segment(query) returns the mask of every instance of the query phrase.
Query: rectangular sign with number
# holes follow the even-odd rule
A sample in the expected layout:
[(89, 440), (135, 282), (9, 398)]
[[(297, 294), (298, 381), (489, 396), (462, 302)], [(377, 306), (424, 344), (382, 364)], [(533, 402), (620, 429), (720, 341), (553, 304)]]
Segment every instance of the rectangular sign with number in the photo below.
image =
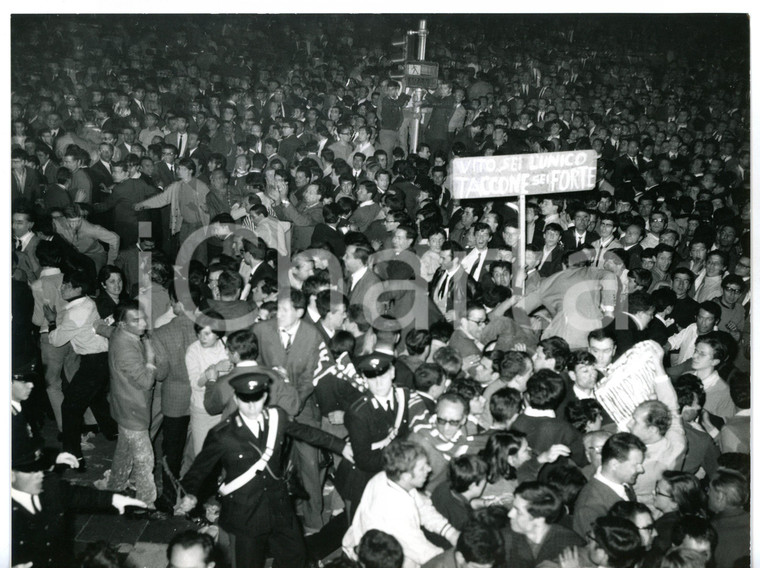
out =
[(453, 162), (453, 175), (452, 179), (453, 197), (457, 199), (465, 199), (570, 192), (594, 189), (596, 182), (596, 168), (597, 156), (594, 150), (577, 151), (462, 158), (456, 158)]

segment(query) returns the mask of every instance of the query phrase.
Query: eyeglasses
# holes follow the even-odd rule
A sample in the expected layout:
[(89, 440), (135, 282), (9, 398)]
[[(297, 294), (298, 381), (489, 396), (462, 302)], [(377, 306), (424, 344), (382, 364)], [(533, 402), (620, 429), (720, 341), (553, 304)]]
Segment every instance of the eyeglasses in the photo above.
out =
[(654, 490), (655, 495), (661, 496), (670, 499), (671, 499), (674, 497), (670, 494), (668, 494), (664, 493), (657, 488), (655, 488), (655, 492)]
[(448, 425), (453, 426), (457, 426), (461, 425), (462, 419), (446, 419), (438, 417), (436, 417), (436, 421), (437, 425), (442, 426)]
[(487, 318), (483, 320), (474, 320), (470, 318), (467, 320), (479, 326), (483, 326), (487, 325), (489, 321), (488, 318)]
[(724, 291), (728, 293), (738, 294), (741, 293), (741, 289), (731, 288), (724, 288)]

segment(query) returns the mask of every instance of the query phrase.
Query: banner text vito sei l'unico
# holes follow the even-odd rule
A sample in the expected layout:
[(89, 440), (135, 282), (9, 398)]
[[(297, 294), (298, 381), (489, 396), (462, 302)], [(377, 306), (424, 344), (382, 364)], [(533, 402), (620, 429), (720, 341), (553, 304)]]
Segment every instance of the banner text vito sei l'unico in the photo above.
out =
[(591, 189), (595, 186), (597, 156), (594, 150), (462, 158), (458, 158), (453, 161), (453, 198), (464, 199), (577, 191)]

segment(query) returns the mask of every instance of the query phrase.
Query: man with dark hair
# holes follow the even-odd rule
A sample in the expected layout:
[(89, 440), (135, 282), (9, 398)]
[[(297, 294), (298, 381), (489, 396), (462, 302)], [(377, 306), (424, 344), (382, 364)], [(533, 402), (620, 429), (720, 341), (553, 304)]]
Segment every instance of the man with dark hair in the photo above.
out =
[[(672, 362), (674, 365), (667, 371), (675, 375), (688, 370), (689, 363), (694, 354), (697, 340), (701, 337), (716, 330), (722, 316), (722, 310), (718, 304), (709, 300), (699, 304), (696, 316), (696, 322), (689, 325), (667, 339), (666, 350), (678, 350), (678, 354), (673, 356)], [(725, 362), (721, 360), (716, 366)]]
[(185, 304), (200, 304), (200, 290), (192, 285), (187, 297), (179, 298), (174, 285), (169, 285), (168, 292), (172, 309), (175, 316), (170, 322), (153, 331), (150, 340), (154, 351), (156, 368), (155, 379), (161, 383), (160, 389), (163, 437), (162, 438), (162, 452), (165, 459), (162, 469), (162, 494), (158, 501), (161, 508), (174, 504), (176, 497), (169, 475), (179, 478), (190, 418), (190, 403), (191, 391), (185, 359), (185, 353), (188, 347), (197, 340), (193, 321), (187, 315)]
[[(196, 171), (196, 164), (191, 158), (183, 158), (178, 161), (177, 170), (178, 180), (167, 187), (159, 194), (133, 205), (136, 211), (147, 209), (161, 208), (168, 205), (170, 209), (170, 230), (174, 240), (172, 252), (176, 252), (192, 233), (208, 225), (210, 219), (206, 208), (206, 199), (209, 189), (207, 185), (195, 177)], [(205, 262), (205, 245), (201, 244), (193, 252), (193, 258)]]
[(424, 422), (435, 412), (437, 399), (442, 395), (445, 389), (444, 372), (441, 366), (436, 363), (423, 363), (415, 369), (413, 376), (413, 389), (410, 396), (409, 406), (410, 422), (411, 426), (415, 426), (419, 422)]
[(654, 291), (651, 295), (652, 302), (654, 306), (654, 316), (650, 322), (646, 330), (646, 338), (653, 340), (662, 346), (666, 344), (669, 336), (673, 334), (675, 323), (671, 316), (677, 300), (677, 294), (670, 288), (661, 288)]
[(215, 559), (215, 551), (214, 540), (210, 535), (193, 530), (188, 530), (177, 534), (173, 537), (168, 546), (166, 552), (169, 565), (173, 568), (180, 568), (186, 566), (191, 566), (194, 568), (215, 568), (216, 564)]
[(396, 374), (395, 378), (396, 384), (410, 388), (414, 388), (414, 373), (418, 367), (428, 360), (432, 342), (432, 338), (428, 330), (418, 329), (413, 329), (408, 332), (404, 340), (406, 347), (407, 354), (401, 356), (395, 361)]
[(380, 280), (368, 266), (371, 249), (361, 244), (351, 244), (346, 246), (346, 251), (343, 257), (346, 274), (346, 291), (351, 305), (356, 304), (364, 305), (364, 297), (372, 288), (379, 284)]
[(422, 568), (461, 568), (467, 566), (476, 566), (480, 568), (492, 568), (503, 556), (503, 547), (498, 534), (490, 527), (481, 522), (473, 521), (465, 526), (462, 531), (455, 547), (447, 550), (424, 564)]
[(527, 440), (532, 449), (538, 454), (549, 450), (557, 444), (567, 447), (566, 453), (571, 455), (576, 464), (583, 466), (586, 462), (581, 435), (562, 417), (556, 416), (556, 411), (566, 396), (566, 385), (560, 373), (544, 368), (536, 372), (527, 382), (525, 395), (526, 407), (513, 423), (512, 428), (526, 434)]
[(628, 296), (626, 309), (621, 314), (627, 317), (624, 325), (617, 325), (618, 321), (614, 321), (610, 324), (615, 327), (615, 331), (617, 339), (617, 351), (621, 355), (636, 344), (641, 341), (645, 340), (647, 336), (647, 328), (655, 313), (655, 309), (651, 295), (643, 291), (636, 291)]
[(728, 385), (720, 375), (717, 369), (727, 361), (728, 355), (728, 346), (724, 338), (716, 331), (700, 336), (696, 339), (694, 351), (691, 361), (691, 371), (702, 381), (705, 391), (706, 397), (704, 409), (708, 412), (725, 420), (732, 417), (736, 414), (736, 408), (731, 399)]
[[(289, 296), (280, 295), (276, 317), (253, 325), (253, 332), (258, 341), (259, 353), (257, 360), (261, 365), (272, 368), (277, 367), (284, 369), (288, 380), (294, 385), (298, 394), (298, 405), (297, 422), (317, 427), (321, 424), (321, 416), (314, 398), (310, 396), (314, 388), (313, 381), (321, 360), (331, 364), (332, 358), (321, 335), (313, 324), (303, 320), (306, 307), (306, 298), (302, 292), (291, 288)], [(318, 465), (318, 454), (316, 449), (296, 441), (294, 454), (301, 480), (309, 496), (304, 513), (304, 522), (308, 531), (318, 531), (322, 525), (322, 493)]]
[(601, 468), (581, 491), (574, 507), (573, 529), (579, 534), (587, 534), (596, 519), (605, 514), (613, 504), (620, 500), (632, 501), (637, 498), (632, 486), (642, 472), (646, 445), (633, 434), (623, 432), (611, 436), (605, 443), (602, 449)]
[(316, 324), (317, 330), (322, 334), (325, 341), (329, 341), (343, 325), (345, 321), (349, 304), (347, 298), (342, 294), (331, 289), (327, 289), (317, 293), (316, 298), (316, 307), (320, 317)]
[(436, 488), (431, 497), (434, 506), (454, 527), (461, 531), (472, 518), (473, 512), (471, 501), (481, 496), (486, 485), (487, 465), (483, 459), (475, 455), (463, 455), (450, 459), (448, 470), (448, 481), (441, 484)]
[(375, 529), (371, 529), (364, 534), (359, 543), (356, 553), (363, 568), (402, 568), (404, 560), (403, 550), (401, 545), (395, 537), (382, 531)]
[(583, 540), (578, 534), (558, 523), (563, 513), (563, 502), (554, 490), (544, 484), (533, 481), (520, 484), (515, 491), (514, 502), (509, 513), (509, 526), (503, 529), (502, 534), (504, 541), (504, 552), (510, 568), (531, 568), (544, 561), (554, 559), (567, 547), (582, 546)]
[(135, 483), (136, 497), (152, 508), (157, 496), (153, 475), (154, 457), (150, 434), (155, 376), (157, 370), (155, 353), (150, 339), (144, 336), (147, 327), (146, 316), (135, 299), (119, 304), (116, 310), (117, 328), (110, 337), (108, 351), (108, 363), (110, 374), (110, 395), (111, 411), (118, 426), (118, 441), (114, 453), (108, 485), (109, 489), (119, 491), (126, 489), (128, 480), (132, 479)]
[[(134, 205), (151, 197), (157, 193), (156, 189), (149, 185), (142, 178), (130, 176), (130, 168), (126, 160), (112, 164), (109, 176), (113, 176), (115, 184), (103, 201), (94, 205), (94, 212), (103, 214), (113, 210), (113, 223), (108, 223), (120, 238), (120, 247), (125, 249), (137, 243), (139, 232), (139, 222), (151, 222), (150, 213), (135, 210)], [(137, 174), (137, 167), (132, 165), (132, 170)], [(133, 156), (139, 166), (139, 161)]]
[(18, 259), (19, 268), (24, 274), (26, 282), (30, 284), (39, 278), (41, 269), (36, 253), (36, 249), (41, 239), (32, 230), (34, 227), (36, 217), (33, 209), (22, 204), (15, 206), (12, 212), (12, 224), (13, 242), (14, 250)]
[[(211, 416), (221, 414), (223, 420), (233, 414), (236, 409), (233, 390), (229, 382), (241, 374), (255, 371), (258, 366), (256, 360), (259, 354), (259, 348), (257, 338), (250, 329), (242, 329), (231, 333), (226, 338), (226, 347), (228, 359), (219, 363), (214, 374), (217, 378), (208, 379), (204, 395), (204, 407)], [(292, 418), (298, 413), (298, 397), (294, 386), (289, 382), (278, 372), (272, 372), (269, 397), (270, 403), (282, 409)]]
[(80, 270), (64, 274), (60, 297), (67, 302), (63, 312), (59, 315), (54, 307), (44, 305), (44, 315), (48, 325), (50, 344), (57, 348), (70, 343), (75, 353), (80, 356), (80, 366), (66, 389), (61, 409), (62, 417), (62, 438), (63, 450), (72, 454), (80, 461), (80, 470), (84, 467), (80, 438), (85, 410), (90, 407), (104, 435), (111, 439), (116, 439), (117, 427), (110, 413), (107, 397), (109, 372), (108, 339), (96, 334), (93, 324), (99, 317), (95, 303), (89, 296), (94, 293), (94, 281)]
[(674, 526), (672, 539), (673, 545), (699, 553), (707, 564), (712, 561), (718, 540), (718, 536), (710, 521), (702, 516), (690, 515), (685, 515), (680, 518), (678, 523)]
[(682, 471), (697, 475), (701, 468), (710, 479), (717, 469), (720, 453), (713, 438), (706, 431), (702, 423), (702, 411), (706, 397), (701, 380), (694, 375), (686, 373), (672, 380), (678, 400), (680, 416), (685, 432), (687, 447), (683, 462)]
[(712, 524), (717, 534), (717, 545), (715, 549), (715, 560), (717, 568), (732, 568), (737, 565), (739, 560), (748, 557), (750, 546), (750, 514), (744, 509), (749, 499), (749, 485), (747, 479), (739, 473), (726, 469), (719, 469), (715, 476), (711, 479), (708, 491), (708, 508), (713, 515)]
[(12, 173), (11, 202), (15, 204), (23, 204), (31, 208), (41, 196), (41, 188), (42, 182), (38, 171), (25, 165), (28, 157), (27, 152), (20, 148), (13, 148), (11, 152), (11, 169)]

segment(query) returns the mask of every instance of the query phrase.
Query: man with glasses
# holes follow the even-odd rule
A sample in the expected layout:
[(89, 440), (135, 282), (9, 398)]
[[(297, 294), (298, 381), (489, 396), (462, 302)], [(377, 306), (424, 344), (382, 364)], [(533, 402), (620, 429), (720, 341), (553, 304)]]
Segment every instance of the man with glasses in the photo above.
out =
[(581, 469), (588, 480), (591, 479), (601, 466), (601, 457), (602, 449), (605, 443), (613, 434), (605, 429), (584, 433), (583, 440), (584, 452), (589, 464)]
[(484, 307), (478, 304), (472, 304), (467, 306), (466, 313), (459, 320), (459, 328), (453, 332), (449, 341), (449, 346), (455, 348), (463, 359), (472, 355), (481, 355), (483, 351), (484, 346), (481, 341), (483, 330), (488, 323), (488, 318)]
[(736, 341), (740, 341), (742, 337), (742, 333), (745, 328), (745, 321), (746, 315), (744, 307), (739, 301), (742, 297), (745, 287), (744, 280), (739, 276), (735, 274), (729, 274), (722, 279), (722, 295), (714, 300), (721, 306), (722, 315), (717, 329), (729, 333)]
[(615, 234), (618, 224), (616, 215), (602, 212), (599, 216), (599, 238), (592, 243), (595, 250), (595, 255), (594, 266), (601, 268), (604, 263), (604, 253), (608, 250), (623, 248), (619, 240), (615, 238)]
[(653, 548), (658, 532), (656, 528), (651, 510), (647, 505), (639, 502), (619, 501), (609, 510), (609, 515), (627, 520), (634, 524), (638, 531), (645, 554), (642, 566), (656, 566), (662, 554), (659, 550)]
[(328, 148), (334, 152), (335, 159), (341, 158), (350, 164), (350, 157), (354, 150), (354, 146), (351, 140), (353, 134), (351, 126), (346, 124), (343, 124), (338, 126), (338, 140), (329, 146)]
[(649, 221), (648, 233), (640, 243), (643, 249), (654, 248), (659, 244), (660, 239), (660, 235), (667, 227), (667, 218), (666, 214), (660, 211), (656, 211), (651, 214)]
[(414, 431), (409, 438), (419, 444), (426, 450), (432, 471), (426, 490), (432, 492), (438, 485), (446, 480), (448, 471), (448, 462), (454, 457), (469, 452), (475, 438), (466, 434), (466, 425), (469, 405), (460, 395), (453, 393), (445, 393), (439, 397), (436, 406), (436, 411), (427, 422), (418, 422), (414, 427)]

